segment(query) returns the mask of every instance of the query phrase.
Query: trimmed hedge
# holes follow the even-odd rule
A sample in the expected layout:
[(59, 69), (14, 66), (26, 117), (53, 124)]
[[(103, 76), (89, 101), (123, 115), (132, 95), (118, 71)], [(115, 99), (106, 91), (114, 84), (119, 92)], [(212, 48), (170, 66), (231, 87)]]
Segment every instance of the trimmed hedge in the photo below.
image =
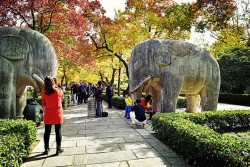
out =
[(112, 99), (112, 105), (116, 108), (121, 110), (125, 110), (126, 105), (125, 100), (125, 98), (121, 96), (113, 96)]
[(67, 108), (71, 101), (71, 97), (72, 97), (70, 92), (64, 92), (64, 98), (62, 102), (62, 106), (65, 110)]
[(153, 128), (156, 132), (159, 137), (164, 140), (165, 143), (171, 147), (177, 152), (183, 156), (189, 163), (195, 166), (240, 166), (244, 167), (250, 165), (250, 142), (242, 142), (242, 140), (237, 140), (234, 138), (228, 136), (224, 136), (218, 133), (218, 131), (221, 132), (228, 131), (230, 126), (232, 126), (231, 130), (234, 130), (235, 128), (250, 129), (250, 110), (246, 111), (222, 111), (195, 113), (190, 114), (180, 113), (156, 114), (158, 115), (153, 116), (152, 122)]
[(18, 166), (22, 163), (22, 159), (28, 156), (28, 147), (35, 141), (36, 137), (36, 125), (35, 123), (31, 121), (21, 120), (0, 120), (0, 166), (6, 167), (13, 166)]
[(220, 93), (219, 98), (219, 102), (224, 103), (234, 104), (243, 105), (250, 106), (250, 94), (236, 94), (224, 93)]

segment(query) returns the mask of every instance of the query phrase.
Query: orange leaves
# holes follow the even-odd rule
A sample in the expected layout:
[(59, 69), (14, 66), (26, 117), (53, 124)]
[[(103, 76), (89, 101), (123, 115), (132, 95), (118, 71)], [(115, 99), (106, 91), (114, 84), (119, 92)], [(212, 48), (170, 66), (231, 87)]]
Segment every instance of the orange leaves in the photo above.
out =
[(79, 64), (88, 63), (93, 60), (93, 55), (89, 53), (91, 53), (92, 49), (92, 45), (89, 41), (86, 36), (86, 32), (96, 31), (94, 25), (90, 21), (91, 19), (99, 21), (103, 19), (105, 11), (97, 0), (42, 0), (2, 0), (0, 4), (0, 25), (15, 26), (30, 28), (38, 31), (46, 35), (52, 42), (57, 52), (59, 58), (64, 57), (75, 62)]
[[(237, 7), (236, 6), (235, 0), (198, 0), (194, 5), (198, 10), (199, 15), (202, 19), (201, 23), (207, 26), (205, 27), (211, 30), (219, 30), (225, 28), (228, 23), (230, 19), (234, 14), (234, 10), (235, 11)], [(202, 24), (200, 23), (199, 23), (200, 25)]]

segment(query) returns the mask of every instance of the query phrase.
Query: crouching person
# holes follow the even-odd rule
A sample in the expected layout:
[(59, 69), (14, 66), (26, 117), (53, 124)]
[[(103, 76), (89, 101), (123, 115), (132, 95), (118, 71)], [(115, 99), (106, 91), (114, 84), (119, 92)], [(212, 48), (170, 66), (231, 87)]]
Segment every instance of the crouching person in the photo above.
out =
[(40, 126), (40, 125), (43, 120), (43, 109), (41, 105), (37, 103), (34, 99), (30, 99), (27, 101), (27, 105), (25, 107), (24, 112), (23, 110), (24, 119), (29, 120), (35, 121), (34, 122), (38, 125), (36, 126)]
[(130, 113), (130, 117), (132, 121), (132, 124), (130, 126), (135, 127), (138, 125), (136, 124), (141, 124), (142, 126), (146, 126), (146, 120), (145, 111), (144, 107), (140, 104), (141, 102), (140, 98), (139, 100), (138, 98), (135, 103), (135, 106), (133, 106)]

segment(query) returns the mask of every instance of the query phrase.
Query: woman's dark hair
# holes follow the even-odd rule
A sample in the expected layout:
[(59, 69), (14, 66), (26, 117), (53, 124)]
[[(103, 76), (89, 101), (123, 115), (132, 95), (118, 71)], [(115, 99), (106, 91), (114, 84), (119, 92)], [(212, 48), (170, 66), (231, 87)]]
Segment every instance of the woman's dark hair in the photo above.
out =
[(54, 79), (48, 76), (46, 76), (44, 81), (45, 87), (45, 94), (48, 95), (52, 94), (56, 91), (55, 90), (53, 87), (53, 81), (52, 83), (53, 80)]
[(152, 100), (152, 96), (150, 95), (149, 95), (145, 97), (145, 104), (146, 104), (150, 101)]
[(100, 87), (102, 85), (102, 81), (98, 81), (97, 85), (98, 84)]

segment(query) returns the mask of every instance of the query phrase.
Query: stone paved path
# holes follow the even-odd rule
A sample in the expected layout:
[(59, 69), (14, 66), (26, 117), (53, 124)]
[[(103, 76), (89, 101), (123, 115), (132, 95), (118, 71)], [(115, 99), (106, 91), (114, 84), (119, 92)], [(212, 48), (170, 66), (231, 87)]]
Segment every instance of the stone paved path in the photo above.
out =
[(142, 127), (133, 128), (129, 126), (130, 120), (123, 118), (124, 114), (124, 111), (113, 109), (106, 109), (108, 105), (104, 104), (104, 110), (108, 112), (110, 116), (103, 118), (95, 118), (87, 117), (87, 104), (67, 107), (69, 108), (64, 111), (65, 123), (63, 124), (62, 133), (63, 137), (62, 142), (62, 146), (65, 152), (59, 156), (55, 156), (56, 149), (55, 136), (54, 131), (50, 138), (50, 150), (49, 155), (41, 155), (44, 150), (42, 137), (44, 132), (44, 127), (39, 128), (37, 140), (40, 141), (34, 149), (22, 167), (44, 167), (65, 166), (88, 167), (157, 167), (170, 166), (183, 167), (188, 166), (182, 159), (169, 148), (155, 138), (152, 134), (153, 132), (150, 125), (144, 128)]

